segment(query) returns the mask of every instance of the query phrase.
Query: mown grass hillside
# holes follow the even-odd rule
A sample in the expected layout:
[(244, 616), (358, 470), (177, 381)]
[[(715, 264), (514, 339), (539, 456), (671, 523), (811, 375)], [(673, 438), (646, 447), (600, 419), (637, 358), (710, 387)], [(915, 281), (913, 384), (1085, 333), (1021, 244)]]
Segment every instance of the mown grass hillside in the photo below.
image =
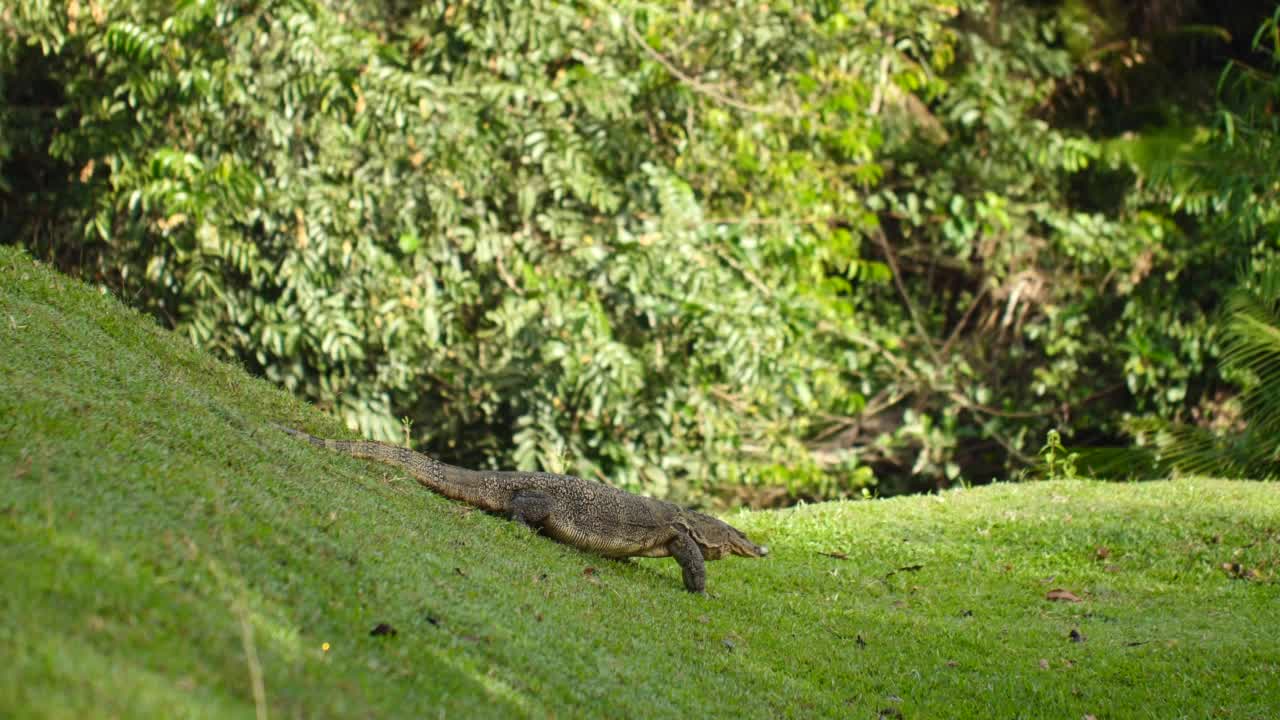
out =
[(0, 252), (0, 717), (705, 717), (843, 717), (1268, 718), (1280, 707), (1280, 486), (1207, 480), (1125, 485), (1067, 482), (1004, 485), (886, 501), (814, 505), (731, 518), (773, 551), (767, 560), (731, 559), (710, 564), (710, 597), (688, 595), (671, 560), (609, 562), (540, 538), (513, 524), (430, 495), (401, 474), (303, 446), (266, 427), (273, 420), (333, 436), (344, 430), (264, 381), (208, 357), (92, 288), (63, 279), (9, 247)]

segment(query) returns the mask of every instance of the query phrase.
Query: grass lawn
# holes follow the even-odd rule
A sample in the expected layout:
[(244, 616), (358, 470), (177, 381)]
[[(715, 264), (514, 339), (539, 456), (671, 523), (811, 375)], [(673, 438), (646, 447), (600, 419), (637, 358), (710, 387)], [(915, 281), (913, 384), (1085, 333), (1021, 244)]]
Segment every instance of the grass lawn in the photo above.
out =
[(104, 294), (56, 275), (10, 247), (0, 247), (0, 717), (581, 717), (1276, 718), (1280, 711), (1280, 485), (1204, 480), (1138, 484), (1055, 482), (1009, 484), (882, 501), (819, 504), (728, 518), (772, 551), (766, 560), (733, 558), (708, 564), (710, 596), (687, 594), (673, 560), (607, 561), (536, 536), (517, 525), (432, 495), (398, 472), (313, 449), (265, 426), (272, 420), (331, 436), (348, 436), (335, 422), (266, 383), (205, 355)]

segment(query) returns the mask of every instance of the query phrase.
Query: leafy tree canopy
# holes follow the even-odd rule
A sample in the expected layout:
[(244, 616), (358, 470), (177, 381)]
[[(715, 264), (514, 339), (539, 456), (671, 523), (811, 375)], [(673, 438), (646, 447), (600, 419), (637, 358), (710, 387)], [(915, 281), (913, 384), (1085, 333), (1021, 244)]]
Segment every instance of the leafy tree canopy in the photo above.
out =
[[(1256, 59), (1196, 5), (1014, 2), (603, 3), (226, 1), (73, 0), (69, 3), (26, 2), (1, 11), (0, 224), (13, 240), (114, 291), (202, 345), (310, 398), (371, 438), (400, 438), (407, 417), (416, 442), (458, 464), (557, 468), (659, 495), (751, 501), (848, 495), (878, 482), (891, 489), (988, 479), (1033, 456), (1044, 429), (1060, 423), (1115, 437), (1123, 414), (1173, 416), (1213, 399), (1215, 344), (1207, 321), (1238, 265), (1275, 239), (1274, 157), (1235, 152), (1228, 176), (1182, 172), (1224, 136), (1256, 148), (1275, 139), (1259, 84), (1221, 101), (1256, 122), (1223, 124), (1214, 84), (1227, 58)], [(1222, 223), (1223, 210), (1248, 208), (1247, 221)], [(1237, 10), (1250, 33), (1264, 15)]]

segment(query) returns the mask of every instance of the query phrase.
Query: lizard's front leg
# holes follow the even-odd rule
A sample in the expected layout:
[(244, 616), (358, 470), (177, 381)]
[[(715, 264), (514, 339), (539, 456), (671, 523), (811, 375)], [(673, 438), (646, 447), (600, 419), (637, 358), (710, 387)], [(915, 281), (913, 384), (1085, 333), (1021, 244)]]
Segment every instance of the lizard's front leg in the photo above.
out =
[(706, 576), (703, 556), (700, 548), (686, 533), (680, 532), (668, 543), (667, 548), (671, 555), (681, 565), (684, 584), (688, 591), (696, 593), (704, 593)]

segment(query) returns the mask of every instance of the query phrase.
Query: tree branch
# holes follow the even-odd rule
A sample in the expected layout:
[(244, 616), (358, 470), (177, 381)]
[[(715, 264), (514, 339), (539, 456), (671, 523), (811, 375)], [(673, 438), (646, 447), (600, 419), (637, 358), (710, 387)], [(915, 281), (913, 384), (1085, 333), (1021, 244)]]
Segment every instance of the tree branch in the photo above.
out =
[(762, 106), (750, 104), (730, 97), (681, 70), (672, 61), (649, 45), (637, 29), (629, 16), (622, 14), (624, 24), (629, 35), (650, 57), (661, 65), (674, 77), (692, 90), (711, 98), (721, 103), (749, 113), (793, 117), (796, 113), (774, 106)]

